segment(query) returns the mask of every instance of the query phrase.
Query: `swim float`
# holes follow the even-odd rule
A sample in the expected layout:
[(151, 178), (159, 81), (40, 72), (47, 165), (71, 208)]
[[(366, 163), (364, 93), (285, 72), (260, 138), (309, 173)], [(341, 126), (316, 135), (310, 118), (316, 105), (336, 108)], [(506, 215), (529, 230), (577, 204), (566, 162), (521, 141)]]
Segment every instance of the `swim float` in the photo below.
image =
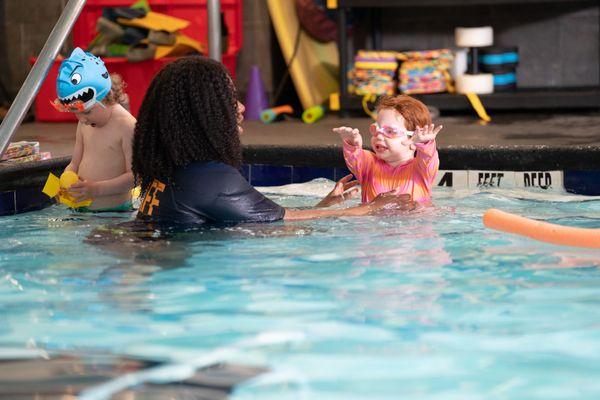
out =
[(483, 223), (487, 228), (528, 237), (539, 241), (566, 246), (593, 248), (600, 248), (600, 229), (593, 229), (563, 226), (542, 221), (535, 220), (495, 209), (488, 209), (483, 216)]

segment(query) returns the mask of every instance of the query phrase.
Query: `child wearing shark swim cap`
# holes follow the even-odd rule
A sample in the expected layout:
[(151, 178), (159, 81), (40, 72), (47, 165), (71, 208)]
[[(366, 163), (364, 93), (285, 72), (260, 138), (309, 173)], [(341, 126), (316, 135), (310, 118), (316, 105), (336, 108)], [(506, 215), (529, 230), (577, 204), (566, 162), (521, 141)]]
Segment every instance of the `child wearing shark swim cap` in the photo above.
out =
[(78, 202), (92, 198), (92, 204), (84, 211), (132, 211), (131, 198), (131, 190), (133, 186), (133, 176), (131, 169), (132, 139), (136, 120), (120, 103), (124, 100), (123, 83), (119, 76), (110, 76), (101, 59), (76, 47), (69, 57), (62, 62), (57, 80), (57, 91), (58, 97), (52, 104), (59, 110), (65, 112), (73, 112), (79, 121), (77, 126), (75, 146), (70, 164), (66, 167), (65, 171), (73, 171), (79, 175), (79, 180), (69, 188), (69, 194)]

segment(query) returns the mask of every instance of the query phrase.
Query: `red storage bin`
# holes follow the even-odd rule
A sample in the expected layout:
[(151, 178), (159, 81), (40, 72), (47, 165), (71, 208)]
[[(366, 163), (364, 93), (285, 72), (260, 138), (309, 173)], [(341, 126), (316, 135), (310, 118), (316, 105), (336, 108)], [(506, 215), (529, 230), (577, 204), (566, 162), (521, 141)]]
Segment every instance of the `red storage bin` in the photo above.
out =
[[(119, 73), (127, 85), (126, 92), (130, 96), (131, 113), (136, 116), (146, 91), (155, 74), (167, 63), (175, 58), (166, 58), (135, 63), (131, 63), (121, 57), (103, 57), (106, 67), (110, 73)], [(149, 0), (150, 7), (153, 11), (173, 16), (190, 21), (190, 25), (181, 32), (201, 42), (207, 49), (207, 19), (206, 0)], [(95, 25), (97, 20), (101, 15), (103, 7), (128, 7), (136, 0), (88, 0), (73, 29), (73, 43), (75, 47), (80, 47), (85, 49), (96, 35)], [(227, 53), (222, 55), (222, 61), (235, 79), (235, 72), (237, 55), (242, 45), (242, 0), (221, 0), (221, 10), (224, 14), (229, 36)], [(56, 111), (49, 102), (56, 98), (55, 82), (58, 72), (60, 61), (56, 60), (40, 89), (35, 101), (34, 108), (37, 121), (47, 122), (74, 121), (77, 119), (70, 113), (63, 113)]]

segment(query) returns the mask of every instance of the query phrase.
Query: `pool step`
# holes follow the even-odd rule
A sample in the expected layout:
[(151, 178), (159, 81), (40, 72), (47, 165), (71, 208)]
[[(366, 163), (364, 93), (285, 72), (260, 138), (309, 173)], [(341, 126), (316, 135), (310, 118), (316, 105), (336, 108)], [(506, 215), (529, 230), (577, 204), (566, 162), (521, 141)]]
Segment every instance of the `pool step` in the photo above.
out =
[[(81, 394), (91, 389), (112, 381), (127, 374), (142, 373), (147, 370), (165, 365), (161, 362), (96, 352), (66, 352), (48, 353), (39, 350), (15, 349), (0, 349), (0, 400), (23, 400), (27, 399), (52, 400), (64, 399), (75, 400), (82, 398)], [(264, 368), (225, 363), (219, 363), (198, 369), (193, 375), (184, 380), (162, 384), (150, 384), (146, 383), (126, 388), (111, 396), (110, 400), (196, 399), (209, 400), (226, 399), (236, 385), (267, 372)]]

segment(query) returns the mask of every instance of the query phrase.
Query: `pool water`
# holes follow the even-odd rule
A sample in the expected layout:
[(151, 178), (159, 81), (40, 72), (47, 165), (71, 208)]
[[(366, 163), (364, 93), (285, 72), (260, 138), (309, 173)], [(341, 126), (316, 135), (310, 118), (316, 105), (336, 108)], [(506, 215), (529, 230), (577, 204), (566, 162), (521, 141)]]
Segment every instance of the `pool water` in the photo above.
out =
[[(437, 190), (434, 195), (435, 207), (419, 213), (218, 228), (179, 233), (147, 233), (141, 236), (121, 224), (131, 216), (75, 214), (57, 206), (38, 212), (0, 218), (0, 345), (54, 349), (95, 349), (167, 360), (174, 366), (202, 366), (219, 360), (267, 367), (271, 371), (236, 388), (233, 399), (600, 399), (600, 251), (547, 245), (482, 227), (481, 214), (490, 207), (566, 225), (600, 229), (600, 200), (573, 196), (501, 191), (482, 193)], [(320, 180), (305, 184), (263, 189), (275, 200), (287, 206), (313, 205), (332, 183)], [(109, 392), (90, 391), (87, 398), (101, 398)]]

